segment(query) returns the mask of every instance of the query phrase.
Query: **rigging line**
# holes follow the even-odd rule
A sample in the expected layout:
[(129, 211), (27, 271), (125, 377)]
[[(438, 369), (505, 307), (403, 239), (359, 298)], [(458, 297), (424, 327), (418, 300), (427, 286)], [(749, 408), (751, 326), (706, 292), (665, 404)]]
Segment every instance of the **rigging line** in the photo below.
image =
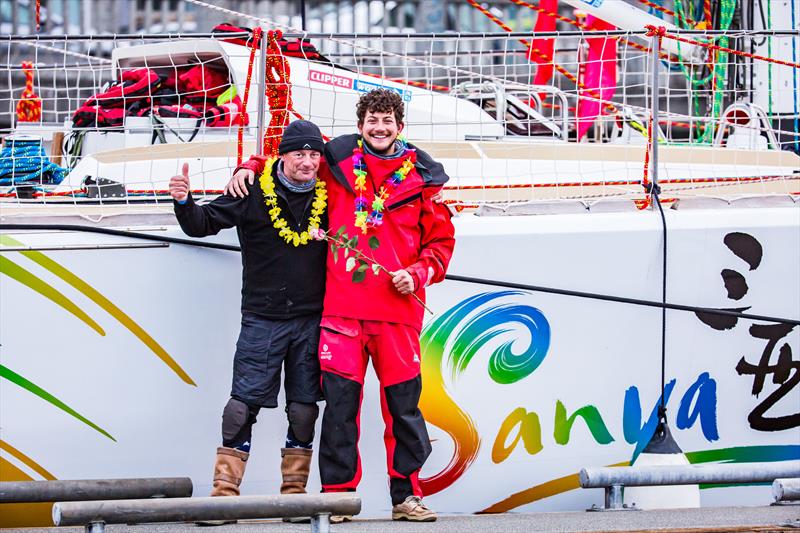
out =
[(117, 230), (109, 228), (85, 226), (76, 224), (0, 224), (0, 231), (19, 230), (49, 230), (82, 232), (103, 234), (147, 240), (215, 249), (231, 251), (242, 251), (239, 246), (188, 239), (178, 238), (132, 231), (122, 230)]
[[(260, 24), (264, 23), (274, 27), (295, 32), (300, 33), (304, 36), (308, 34), (306, 31), (292, 26), (281, 24), (275, 21), (243, 13), (217, 6), (198, 0), (183, 0), (198, 6), (232, 15), (250, 20)], [(351, 41), (330, 37), (330, 41), (371, 52), (377, 53), (382, 56), (387, 55), (391, 57), (405, 58), (422, 64), (426, 66), (447, 69), (451, 69), (448, 66), (418, 59), (408, 58), (405, 56), (366, 46), (357, 44), (355, 41)], [(456, 69), (457, 72), (474, 75), (471, 71), (467, 71), (460, 69)], [(498, 78), (488, 77), (491, 79), (500, 79)]]
[[(662, 224), (663, 242), (662, 256), (663, 260), (662, 265), (662, 304), (666, 304), (667, 286), (667, 238), (668, 234), (664, 211), (659, 196), (659, 187), (656, 180), (653, 184), (653, 192), (654, 202), (658, 207)], [(666, 307), (662, 307), (661, 348), (661, 411), (666, 413), (665, 396), (665, 381), (666, 377), (665, 373), (666, 357)]]
[[(327, 38), (333, 42), (349, 46), (354, 49), (358, 49), (379, 54), (381, 56), (395, 57), (417, 63), (427, 67), (442, 69), (451, 72), (459, 73), (495, 81), (506, 82), (501, 78), (460, 68), (406, 56), (405, 55), (386, 51), (382, 49), (361, 45), (354, 41), (336, 38), (331, 35)], [(293, 32), (300, 33), (304, 36), (309, 34), (298, 28), (287, 25), (281, 24), (275, 21), (231, 10), (204, 2), (200, 0), (182, 0), (198, 6), (251, 20), (260, 24), (264, 23), (274, 27), (279, 28)]]
[[(662, 47), (662, 38), (659, 34), (651, 40), (651, 47), (654, 53), (651, 64), (653, 78), (652, 87), (652, 100), (648, 125), (648, 155), (652, 152), (652, 157), (650, 161), (652, 173), (652, 182), (648, 184), (646, 174), (643, 183), (648, 194), (652, 194), (652, 199), (648, 198), (651, 204), (655, 202), (659, 210), (662, 226), (663, 245), (662, 252), (662, 304), (666, 304), (667, 278), (667, 250), (668, 236), (666, 220), (659, 194), (660, 193), (657, 151), (659, 144), (659, 70), (659, 53)], [(666, 377), (665, 371), (666, 363), (666, 308), (661, 306), (661, 400), (659, 410), (659, 428), (656, 432), (663, 435), (667, 430), (665, 387)], [(647, 157), (644, 168), (647, 173)]]
[[(800, 115), (798, 112), (798, 72), (792, 72), (793, 90), (794, 129), (796, 134), (800, 131)], [(792, 28), (797, 28), (796, 14), (797, 2), (793, 2), (792, 5), (791, 18)], [(796, 63), (797, 61), (797, 38), (792, 39), (792, 61)], [(795, 143), (794, 152), (800, 152), (800, 145), (796, 138)]]
[(89, 54), (85, 54), (71, 51), (66, 49), (59, 48), (42, 44), (38, 42), (24, 41), (16, 41), (13, 43), (29, 46), (59, 53), (65, 55), (89, 60), (105, 64), (112, 64), (112, 60), (100, 57), (93, 56)]
[[(593, 31), (588, 28), (585, 24), (577, 21), (549, 11), (540, 7), (540, 6), (526, 2), (523, 0), (508, 0), (514, 4), (522, 7), (526, 7), (540, 14), (541, 15), (550, 16), (558, 20), (577, 27), (583, 30)], [(613, 38), (624, 44), (638, 50), (649, 53), (649, 48), (620, 36)], [(669, 60), (671, 55), (665, 53), (660, 52), (660, 56), (664, 59)]]
[(525, 290), (590, 299), (643, 306), (685, 311), (754, 320), (800, 326), (800, 320), (758, 315), (729, 310), (679, 304), (665, 303), (647, 300), (563, 289), (526, 284), (448, 274), (444, 276), (446, 280)]
[[(501, 37), (522, 37), (529, 38), (533, 36), (545, 38), (550, 37), (586, 37), (586, 32), (575, 30), (533, 32), (527, 31), (523, 32), (517, 31), (510, 34), (503, 32), (453, 32), (425, 33), (421, 32), (385, 33), (302, 32), (293, 28), (291, 32), (284, 32), (285, 38), (310, 38), (347, 40), (367, 38), (390, 38), (394, 40), (404, 40), (458, 39), (479, 41)], [(88, 41), (96, 42), (126, 40), (148, 40), (217, 38), (222, 37), (226, 39), (237, 37), (248, 38), (252, 36), (250, 32), (208, 33), (188, 32), (154, 33), (78, 34), (53, 34), (32, 36), (28, 34), (0, 34), (0, 42), (35, 41), (39, 42)], [(702, 38), (727, 36), (731, 38), (750, 38), (761, 35), (770, 35), (774, 37), (793, 37), (797, 35), (797, 30), (748, 30), (741, 29), (723, 30), (702, 30), (678, 29), (674, 33)], [(621, 30), (592, 30), (592, 37), (638, 36), (644, 38), (647, 34), (647, 30)], [(267, 19), (261, 19), (270, 25), (287, 27)], [(249, 18), (255, 17), (242, 14), (241, 16)], [(196, 2), (200, 0), (182, 0)]]
[[(540, 52), (537, 48), (533, 47), (533, 43), (529, 44), (526, 39), (518, 39), (530, 51), (531, 57), (535, 56), (541, 59), (543, 63), (549, 64), (558, 72), (576, 85), (576, 89), (580, 99), (581, 93), (592, 95), (596, 98), (602, 98), (601, 93), (599, 93), (593, 88), (587, 87), (581, 80), (579, 75), (574, 75), (561, 65), (555, 62), (554, 58)], [(476, 0), (466, 0), (470, 5), (506, 31), (510, 33), (514, 31), (500, 19), (492, 14), (489, 10), (480, 5)], [(605, 110), (610, 114), (619, 113), (619, 109), (612, 103), (603, 103)]]
[[(406, 61), (420, 64), (426, 67), (443, 70), (452, 73), (462, 74), (483, 79), (494, 81), (506, 84), (507, 80), (503, 78), (444, 64), (391, 52), (359, 44), (352, 40), (333, 37), (333, 34), (326, 34), (327, 38), (331, 41), (357, 49), (380, 54), (382, 56), (395, 57)], [(309, 33), (288, 25), (281, 24), (275, 21), (227, 9), (198, 0), (182, 0), (199, 6), (233, 15), (293, 32), (299, 33), (305, 38)], [(605, 105), (614, 105), (603, 100), (599, 100)], [(387, 36), (395, 39), (395, 35), (389, 34)], [(518, 84), (527, 87), (531, 84)], [(354, 39), (359, 35), (353, 34)], [(623, 32), (628, 35), (631, 32)], [(360, 70), (356, 72), (361, 74)], [(526, 33), (526, 37), (530, 35)]]
[[(662, 308), (731, 317), (752, 320), (800, 326), (800, 320), (775, 317), (745, 313), (729, 310), (660, 302), (640, 299), (593, 293), (481, 278), (447, 274), (445, 280), (517, 289), (590, 299), (650, 307)], [(132, 238), (172, 243), (190, 246), (241, 252), (240, 246), (170, 237), (125, 230), (117, 230), (80, 225), (60, 224), (0, 224), (0, 231), (23, 230), (55, 230), (107, 234)]]

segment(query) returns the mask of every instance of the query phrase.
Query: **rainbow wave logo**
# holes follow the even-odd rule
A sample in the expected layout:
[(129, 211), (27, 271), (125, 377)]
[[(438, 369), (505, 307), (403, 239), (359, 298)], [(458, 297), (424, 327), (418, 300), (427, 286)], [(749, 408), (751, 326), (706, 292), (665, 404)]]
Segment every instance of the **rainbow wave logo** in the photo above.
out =
[[(541, 365), (550, 347), (551, 330), (548, 321), (540, 310), (532, 306), (501, 300), (528, 294), (521, 291), (503, 291), (475, 295), (458, 303), (426, 326), (421, 333), (423, 388), (420, 405), (427, 422), (443, 430), (452, 438), (455, 445), (453, 455), (444, 469), (433, 476), (420, 480), (424, 493), (428, 495), (437, 493), (453, 484), (473, 463), (480, 448), (481, 440), (473, 419), (457, 405), (448, 392), (444, 377), (444, 370), (449, 369), (451, 381), (456, 381), (485, 346), (494, 344), (488, 363), (488, 376), (498, 384), (511, 384), (526, 378)], [(526, 345), (524, 332), (528, 333), (529, 341)]]
[[(498, 384), (513, 384), (530, 375), (542, 364), (550, 348), (551, 328), (543, 313), (534, 307), (514, 302), (514, 297), (530, 295), (522, 290), (477, 294), (456, 304), (425, 327), (421, 335), (423, 387), (420, 406), (427, 422), (445, 431), (452, 438), (454, 449), (450, 461), (440, 472), (420, 480), (424, 495), (432, 495), (448, 488), (465, 473), (476, 459), (481, 445), (481, 439), (474, 421), (452, 398), (445, 379), (452, 385), (456, 382), (479, 353), (483, 356), (490, 350), (487, 371), (489, 377)], [(800, 459), (800, 445), (784, 445), (738, 446), (714, 449), (703, 449), (685, 452), (691, 464), (766, 462), (794, 460)], [(502, 513), (560, 494), (580, 488), (578, 471), (564, 476), (539, 482), (505, 497), (483, 509), (478, 513)], [(622, 459), (606, 466), (630, 465), (630, 459)], [(602, 444), (614, 439), (609, 434), (607, 439), (595, 439)], [(701, 485), (700, 489), (717, 488), (721, 485)], [(592, 432), (593, 425), (587, 418), (587, 424)]]

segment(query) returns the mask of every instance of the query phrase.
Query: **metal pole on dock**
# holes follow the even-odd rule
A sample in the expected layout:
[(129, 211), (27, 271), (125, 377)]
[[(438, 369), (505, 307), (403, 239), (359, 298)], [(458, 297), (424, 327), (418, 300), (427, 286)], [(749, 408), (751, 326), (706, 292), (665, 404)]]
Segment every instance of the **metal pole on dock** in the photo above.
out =
[(681, 485), (763, 483), (773, 482), (772, 489), (776, 501), (790, 500), (794, 497), (800, 498), (800, 468), (800, 460), (734, 464), (713, 464), (657, 466), (607, 467), (590, 467), (581, 469), (579, 476), (580, 486), (585, 489), (594, 488), (603, 488), (605, 493), (605, 508), (593, 506), (590, 511), (619, 511), (624, 509), (633, 510), (637, 507), (628, 507), (623, 504), (622, 494), (625, 487), (659, 487)]
[(792, 478), (784, 478), (773, 480), (772, 490), (775, 502), (793, 502), (800, 501), (800, 477), (796, 477)]
[(138, 524), (162, 522), (192, 522), (212, 520), (228, 520), (303, 517), (311, 517), (324, 528), (331, 514), (344, 515), (355, 515), (361, 512), (361, 499), (356, 493), (331, 493), (327, 494), (301, 494), (250, 496), (157, 499), (73, 502), (58, 502), (53, 505), (53, 521), (56, 526), (86, 526), (97, 524), (102, 527), (106, 524)]
[(0, 503), (21, 503), (100, 500), (188, 497), (192, 495), (193, 487), (191, 478), (183, 478), (145, 478), (123, 479), (67, 480), (54, 480), (15, 482), (0, 482)]
[(800, 477), (800, 459), (790, 461), (731, 464), (706, 464), (692, 465), (625, 467), (590, 467), (582, 469), (579, 474), (580, 487), (585, 488), (603, 488), (619, 485), (628, 487), (635, 486), (648, 486), (714, 484), (770, 483), (777, 479)]
[(267, 29), (262, 27), (260, 46), (259, 59), (260, 84), (256, 84), (259, 89), (257, 104), (257, 125), (256, 152), (259, 156), (264, 154), (264, 147), (266, 100), (266, 84), (267, 54)]

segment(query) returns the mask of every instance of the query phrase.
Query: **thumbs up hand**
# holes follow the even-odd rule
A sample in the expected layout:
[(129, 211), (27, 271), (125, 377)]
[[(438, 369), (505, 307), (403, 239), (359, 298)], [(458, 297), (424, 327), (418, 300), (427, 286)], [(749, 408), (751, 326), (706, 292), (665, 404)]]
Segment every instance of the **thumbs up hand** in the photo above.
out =
[(186, 202), (190, 189), (189, 172), (189, 167), (188, 163), (184, 163), (182, 169), (182, 174), (174, 176), (169, 180), (169, 190), (173, 199), (180, 203)]

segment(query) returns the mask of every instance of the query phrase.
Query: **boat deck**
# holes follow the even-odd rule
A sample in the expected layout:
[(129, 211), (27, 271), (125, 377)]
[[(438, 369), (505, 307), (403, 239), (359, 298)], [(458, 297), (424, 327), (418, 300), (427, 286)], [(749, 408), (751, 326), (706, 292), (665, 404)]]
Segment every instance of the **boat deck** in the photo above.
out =
[[(601, 199), (640, 199), (646, 196), (640, 183), (611, 184), (585, 183), (577, 184), (513, 186), (481, 187), (461, 187), (454, 185), (445, 187), (444, 196), (446, 200), (467, 203), (493, 203), (560, 200), (580, 200), (591, 201)], [(703, 181), (675, 183), (667, 182), (661, 184), (663, 198), (690, 197), (733, 198), (758, 195), (790, 195), (800, 193), (800, 174), (798, 177), (744, 181)]]
[[(788, 505), (749, 507), (712, 507), (693, 509), (641, 511), (593, 512), (511, 513), (488, 515), (443, 515), (434, 523), (393, 522), (385, 519), (357, 519), (352, 522), (332, 525), (330, 531), (338, 533), (418, 532), (425, 533), (482, 533), (486, 532), (507, 533), (527, 533), (535, 531), (605, 531), (744, 532), (800, 531), (800, 504)], [(246, 522), (212, 528), (214, 533), (256, 532), (307, 533), (310, 529), (309, 524), (287, 524), (279, 520), (245, 521)], [(105, 527), (109, 533), (155, 533), (179, 531), (198, 531), (197, 526), (190, 524), (156, 524), (135, 526), (122, 525)], [(62, 533), (83, 533), (83, 527), (33, 528), (3, 531), (14, 531)]]
[[(97, 202), (75, 201), (69, 197), (56, 199), (20, 201), (12, 198), (0, 199), (0, 223), (67, 223), (66, 218), (77, 217), (81, 219), (70, 223), (87, 223), (104, 221), (99, 225), (112, 226), (128, 226), (146, 224), (174, 224), (172, 201), (164, 195), (156, 201), (135, 202), (111, 201), (101, 204)], [(640, 184), (618, 186), (590, 184), (586, 185), (565, 185), (549, 188), (520, 187), (516, 188), (473, 188), (445, 187), (444, 200), (455, 204), (458, 210), (472, 211), (482, 205), (505, 206), (530, 202), (561, 202), (567, 211), (570, 204), (582, 202), (590, 204), (599, 201), (625, 202), (632, 208), (634, 201), (645, 198)], [(726, 203), (745, 198), (763, 198), (772, 206), (776, 197), (781, 197), (789, 204), (800, 199), (800, 176), (794, 178), (743, 183), (729, 183), (722, 186), (713, 182), (693, 184), (665, 184), (662, 188), (661, 198), (668, 202), (678, 199), (711, 201), (702, 207), (721, 207)], [(144, 223), (143, 214), (151, 217)]]

